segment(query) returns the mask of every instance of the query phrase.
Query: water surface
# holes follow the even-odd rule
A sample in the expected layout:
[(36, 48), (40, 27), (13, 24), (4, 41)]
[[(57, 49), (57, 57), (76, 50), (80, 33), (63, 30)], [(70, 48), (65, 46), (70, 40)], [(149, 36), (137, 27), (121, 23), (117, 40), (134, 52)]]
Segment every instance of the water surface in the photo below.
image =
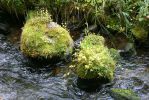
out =
[[(120, 66), (117, 66), (117, 68), (115, 72), (115, 78), (113, 82), (99, 86), (97, 89), (92, 92), (87, 92), (82, 90), (78, 88), (77, 84), (77, 76), (72, 72), (68, 72), (70, 71), (68, 68), (69, 62), (58, 62), (55, 64), (43, 64), (40, 62), (33, 61), (24, 56), (20, 51), (19, 46), (19, 38), (21, 30), (22, 29), (15, 28), (11, 28), (12, 33), (8, 35), (4, 35), (2, 31), (0, 33), (0, 98), (3, 98), (5, 100), (115, 100), (110, 96), (109, 92), (109, 88), (116, 88), (131, 89), (138, 94), (141, 98), (141, 100), (148, 100), (149, 98), (149, 54), (148, 50), (138, 50), (137, 55), (132, 57), (125, 58), (120, 61)], [(74, 40), (76, 40), (76, 44), (78, 47), (78, 44), (81, 39), (81, 38), (77, 39)], [(81, 37), (82, 35), (79, 36)]]

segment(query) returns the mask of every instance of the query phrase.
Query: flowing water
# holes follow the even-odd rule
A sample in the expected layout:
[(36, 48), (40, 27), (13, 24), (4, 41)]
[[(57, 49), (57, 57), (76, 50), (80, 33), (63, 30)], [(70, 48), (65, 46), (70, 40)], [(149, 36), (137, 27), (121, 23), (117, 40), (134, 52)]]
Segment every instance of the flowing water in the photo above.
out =
[[(33, 61), (27, 58), (23, 55), (22, 54), (19, 49), (19, 39), (15, 34), (13, 35), (3, 35), (3, 33), (0, 33), (0, 100), (13, 100), (115, 100), (110, 96), (109, 92), (109, 88), (116, 88), (131, 89), (138, 94), (141, 98), (141, 100), (149, 100), (149, 54), (148, 50), (139, 50), (137, 55), (132, 57), (129, 57), (120, 61), (121, 66), (117, 66), (117, 68), (115, 72), (115, 79), (113, 82), (99, 86), (95, 91), (91, 92), (87, 92), (82, 90), (78, 88), (78, 80), (76, 75), (72, 72), (68, 73), (68, 63), (66, 62), (58, 62), (57, 64), (51, 65), (47, 65), (41, 64), (38, 62)], [(16, 33), (19, 31), (15, 32)]]

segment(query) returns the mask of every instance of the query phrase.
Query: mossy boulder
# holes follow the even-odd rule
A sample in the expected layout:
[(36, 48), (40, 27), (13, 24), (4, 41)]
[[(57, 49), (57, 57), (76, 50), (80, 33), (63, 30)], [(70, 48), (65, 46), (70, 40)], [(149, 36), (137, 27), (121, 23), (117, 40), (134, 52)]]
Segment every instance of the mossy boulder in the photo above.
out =
[(63, 28), (59, 25), (53, 22), (49, 22), (50, 20), (49, 16), (48, 16), (47, 12), (45, 13), (44, 13), (41, 11), (40, 15), (38, 12), (36, 15), (35, 11), (33, 14), (33, 12), (29, 14), (29, 18), (24, 26), (21, 38), (21, 50), (23, 53), (24, 54), (32, 58), (43, 58), (50, 59), (54, 57), (58, 57), (61, 59), (65, 58), (68, 55), (72, 53), (73, 47), (73, 41), (69, 33), (66, 29)]
[(111, 89), (110, 93), (112, 97), (116, 100), (140, 100), (140, 97), (133, 92), (132, 90), (128, 89), (122, 89), (114, 88), (112, 89)]
[(80, 48), (81, 48), (79, 52), (77, 53), (76, 54), (76, 62), (77, 60), (76, 68), (76, 72), (78, 76), (79, 77), (83, 79), (87, 79), (100, 78), (111, 80), (113, 80), (113, 78), (115, 67), (116, 61), (113, 59), (111, 54), (108, 48), (104, 45), (104, 41), (105, 41), (103, 37), (101, 36), (91, 34), (87, 36), (86, 36), (82, 42), (81, 41)]

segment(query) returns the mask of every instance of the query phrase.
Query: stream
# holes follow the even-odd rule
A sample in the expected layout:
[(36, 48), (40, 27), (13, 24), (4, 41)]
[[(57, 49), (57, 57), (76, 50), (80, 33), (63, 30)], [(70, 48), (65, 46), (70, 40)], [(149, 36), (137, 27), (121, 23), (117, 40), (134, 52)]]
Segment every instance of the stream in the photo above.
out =
[(115, 100), (110, 96), (109, 92), (109, 88), (116, 88), (131, 89), (137, 94), (141, 97), (141, 100), (149, 100), (149, 54), (148, 50), (137, 50), (137, 55), (135, 56), (130, 57), (121, 59), (119, 63), (121, 64), (117, 66), (115, 73), (115, 78), (113, 82), (101, 85), (95, 90), (91, 92), (87, 92), (79, 88), (78, 87), (78, 80), (76, 75), (68, 69), (69, 62), (62, 62), (62, 61), (55, 64), (40, 64), (40, 62), (33, 61), (24, 56), (20, 51), (19, 46), (19, 39), (16, 35), (18, 36), (19, 32), (21, 32), (21, 29), (15, 29), (17, 28), (8, 27), (13, 29), (14, 34), (4, 35), (3, 31), (0, 31), (0, 100), (56, 100)]

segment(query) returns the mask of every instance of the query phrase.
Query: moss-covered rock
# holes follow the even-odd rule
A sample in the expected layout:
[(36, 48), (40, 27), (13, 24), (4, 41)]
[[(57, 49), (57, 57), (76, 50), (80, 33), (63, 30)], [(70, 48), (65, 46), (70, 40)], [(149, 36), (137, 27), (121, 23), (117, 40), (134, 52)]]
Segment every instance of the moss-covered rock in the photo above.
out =
[(113, 59), (111, 54), (109, 50), (104, 44), (104, 38), (101, 36), (99, 36), (91, 34), (87, 36), (86, 36), (82, 42), (81, 43), (81, 47), (80, 51), (76, 54), (76, 59), (77, 63), (76, 66), (76, 72), (79, 77), (83, 79), (87, 79), (100, 78), (104, 78), (110, 80), (114, 79), (113, 78), (114, 70), (115, 70), (115, 66), (116, 62)]
[(50, 20), (50, 19), (47, 12), (39, 11), (41, 12), (34, 13), (36, 12), (32, 12), (29, 14), (29, 18), (26, 23), (23, 29), (22, 35), (21, 38), (21, 51), (26, 55), (33, 58), (39, 58), (39, 57), (51, 59), (51, 58), (56, 57), (64, 58), (68, 55), (72, 53), (73, 47), (73, 41), (67, 30), (63, 28), (59, 25), (53, 22), (49, 22)]
[(140, 97), (133, 92), (132, 90), (128, 89), (120, 89), (116, 88), (118, 89), (113, 88), (113, 90), (112, 88), (110, 93), (112, 97), (116, 100), (140, 100)]
[(141, 40), (141, 42), (145, 41), (147, 39), (148, 35), (148, 31), (147, 30), (146, 31), (144, 27), (137, 25), (139, 26), (136, 26), (131, 30), (133, 35), (137, 38), (135, 39)]

